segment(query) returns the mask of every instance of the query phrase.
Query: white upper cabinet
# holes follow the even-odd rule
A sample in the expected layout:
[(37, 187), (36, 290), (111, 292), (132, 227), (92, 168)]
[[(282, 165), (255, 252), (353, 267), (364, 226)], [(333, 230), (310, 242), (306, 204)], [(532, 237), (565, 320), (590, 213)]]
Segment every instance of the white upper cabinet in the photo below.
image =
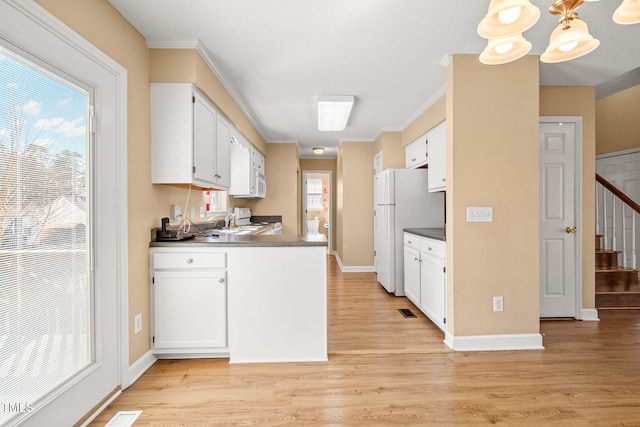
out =
[(151, 83), (152, 151), (152, 184), (191, 184), (198, 187), (224, 190), (228, 189), (230, 182), (230, 129), (228, 123), (209, 101), (192, 84), (174, 83)]
[(248, 141), (235, 129), (233, 131), (231, 146), (231, 183), (229, 193), (231, 196), (252, 194), (255, 183), (255, 179), (253, 174), (251, 154), (254, 149)]
[(446, 191), (446, 122), (442, 122), (427, 133), (428, 143), (429, 162), (428, 171), (428, 186), (430, 192)]
[(405, 163), (407, 169), (413, 168), (417, 168), (423, 166), (428, 163), (428, 134), (425, 134), (410, 144), (405, 147)]
[(216, 187), (220, 189), (229, 189), (231, 180), (230, 165), (231, 130), (231, 126), (221, 114), (217, 114), (215, 148), (215, 163), (216, 167), (215, 180)]

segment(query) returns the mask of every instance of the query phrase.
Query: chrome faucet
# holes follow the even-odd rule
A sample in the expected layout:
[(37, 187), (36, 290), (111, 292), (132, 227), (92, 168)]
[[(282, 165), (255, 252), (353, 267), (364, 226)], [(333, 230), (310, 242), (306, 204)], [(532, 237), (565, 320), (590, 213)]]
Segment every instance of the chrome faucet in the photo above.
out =
[(231, 209), (230, 210), (229, 209), (225, 218), (225, 225), (226, 227), (230, 227), (235, 226), (235, 215)]

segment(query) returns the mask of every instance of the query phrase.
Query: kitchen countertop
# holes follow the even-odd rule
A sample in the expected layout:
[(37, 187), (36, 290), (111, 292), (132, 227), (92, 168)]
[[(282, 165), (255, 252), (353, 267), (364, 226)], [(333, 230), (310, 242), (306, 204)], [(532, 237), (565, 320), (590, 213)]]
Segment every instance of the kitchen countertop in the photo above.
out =
[(429, 238), (437, 240), (446, 241), (446, 228), (404, 228), (403, 231), (423, 237)]
[(327, 240), (323, 234), (302, 234), (298, 235), (290, 234), (264, 234), (244, 235), (220, 234), (219, 237), (203, 236), (197, 236), (193, 239), (180, 241), (150, 241), (150, 247), (252, 247), (289, 247), (296, 246), (300, 247), (309, 246), (328, 246)]

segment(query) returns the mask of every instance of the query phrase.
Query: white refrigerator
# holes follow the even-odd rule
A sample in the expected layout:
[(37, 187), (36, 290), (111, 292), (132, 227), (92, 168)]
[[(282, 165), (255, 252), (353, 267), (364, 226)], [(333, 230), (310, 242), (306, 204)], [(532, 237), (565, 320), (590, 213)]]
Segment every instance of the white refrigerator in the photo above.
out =
[(374, 235), (375, 267), (378, 281), (389, 293), (393, 293), (397, 296), (404, 296), (403, 228), (441, 228), (445, 226), (445, 196), (444, 192), (428, 193), (428, 169), (387, 169), (376, 175), (374, 196), (375, 210), (375, 228)]

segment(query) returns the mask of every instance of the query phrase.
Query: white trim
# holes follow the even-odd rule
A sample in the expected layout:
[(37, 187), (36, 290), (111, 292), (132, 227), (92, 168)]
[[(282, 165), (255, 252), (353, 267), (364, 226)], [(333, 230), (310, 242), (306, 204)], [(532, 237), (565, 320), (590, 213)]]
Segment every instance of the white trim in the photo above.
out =
[(341, 272), (375, 272), (375, 266), (344, 266), (342, 262), (338, 253), (334, 252), (333, 254), (338, 262)]
[(421, 115), (437, 102), (441, 97), (446, 95), (446, 84), (439, 89), (412, 115), (409, 118), (402, 127), (402, 130), (404, 130), (408, 127)]
[(81, 425), (81, 427), (86, 427), (110, 405), (114, 400), (122, 394), (122, 389), (118, 390), (106, 401), (87, 418)]
[(126, 388), (134, 384), (149, 368), (155, 364), (158, 359), (153, 353), (152, 350), (149, 350), (144, 354), (132, 364), (129, 367), (128, 376), (129, 382), (122, 388)]
[(640, 152), (640, 148), (631, 148), (633, 149), (629, 149), (616, 152), (609, 153), (598, 155), (596, 156), (596, 160), (613, 157), (621, 156), (630, 154), (634, 154)]
[(208, 50), (202, 41), (198, 40), (196, 41), (147, 41), (147, 46), (152, 49), (158, 49), (162, 48), (173, 49), (195, 49), (201, 56), (212, 72), (224, 87), (240, 109), (265, 141), (267, 140), (266, 136), (266, 131), (244, 95), (241, 91), (234, 88), (230, 81), (225, 75)]
[[(575, 280), (576, 285), (575, 296), (574, 317), (580, 320), (582, 313), (582, 265), (583, 223), (582, 219), (583, 211), (583, 200), (582, 196), (583, 192), (582, 180), (583, 174), (583, 164), (582, 160), (583, 152), (583, 121), (581, 116), (539, 116), (539, 124), (546, 123), (555, 123), (562, 122), (575, 124), (576, 133), (575, 135), (576, 141), (574, 157), (574, 195), (574, 203), (575, 225), (578, 231), (575, 238), (574, 247), (576, 261), (574, 266)], [(540, 234), (539, 243), (542, 237)], [(542, 269), (542, 262), (539, 268)]]
[(582, 308), (580, 312), (580, 315), (579, 320), (586, 321), (599, 321), (598, 310), (594, 308)]
[(445, 330), (445, 338), (444, 343), (452, 349), (456, 351), (495, 351), (518, 350), (543, 350), (542, 339), (542, 335), (538, 333), (536, 334), (515, 334), (493, 335), (461, 336), (457, 337)]
[[(8, 19), (13, 19), (13, 25), (0, 27), (0, 37), (28, 52), (43, 61), (56, 67), (84, 83), (97, 89), (95, 103), (97, 110), (97, 135), (102, 135), (103, 141), (109, 141), (113, 151), (100, 151), (95, 160), (98, 170), (113, 167), (110, 174), (115, 174), (115, 185), (98, 184), (102, 197), (98, 202), (114, 208), (107, 213), (98, 205), (95, 213), (98, 224), (106, 220), (113, 224), (114, 233), (98, 230), (107, 246), (99, 248), (105, 253), (113, 253), (115, 268), (102, 279), (115, 289), (116, 312), (117, 378), (116, 383), (121, 387), (128, 382), (129, 349), (128, 320), (128, 247), (127, 170), (127, 70), (64, 24), (33, 0), (5, 0), (0, 3), (1, 15)], [(55, 400), (62, 402), (73, 399), (73, 390), (69, 389), (56, 395)], [(40, 410), (32, 412), (26, 424), (38, 423), (45, 415)], [(83, 415), (76, 412), (84, 409), (79, 408), (67, 408), (65, 419)], [(105, 114), (99, 110), (104, 105), (109, 105), (107, 110), (112, 114)], [(16, 30), (17, 21), (29, 24)], [(76, 59), (73, 63), (68, 63), (71, 55)], [(100, 325), (101, 331), (106, 330), (105, 325)], [(102, 361), (98, 359), (96, 365), (101, 365)], [(99, 353), (101, 344), (97, 343)], [(93, 73), (99, 69), (99, 75)]]
[[(306, 227), (306, 215), (305, 211), (307, 207), (306, 194), (307, 187), (306, 182), (306, 176), (309, 174), (329, 174), (329, 180), (330, 193), (329, 202), (329, 219), (328, 240), (328, 248), (331, 253), (333, 246), (333, 240), (332, 238), (334, 225), (333, 208), (333, 200), (334, 196), (333, 185), (333, 170), (303, 170), (302, 176), (303, 194), (303, 204), (302, 209), (304, 218), (302, 224), (303, 230), (306, 234), (307, 225)], [(322, 226), (320, 223), (318, 227)]]

